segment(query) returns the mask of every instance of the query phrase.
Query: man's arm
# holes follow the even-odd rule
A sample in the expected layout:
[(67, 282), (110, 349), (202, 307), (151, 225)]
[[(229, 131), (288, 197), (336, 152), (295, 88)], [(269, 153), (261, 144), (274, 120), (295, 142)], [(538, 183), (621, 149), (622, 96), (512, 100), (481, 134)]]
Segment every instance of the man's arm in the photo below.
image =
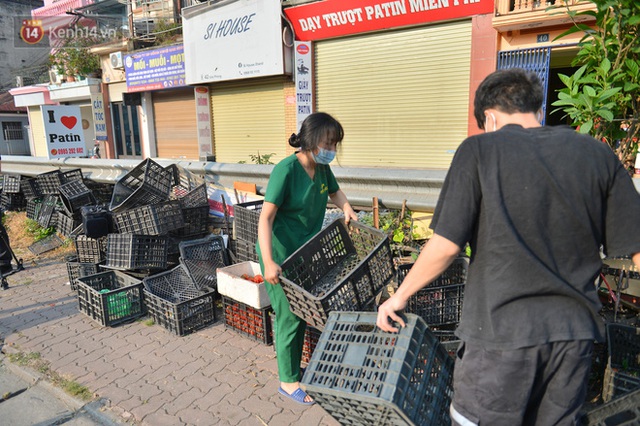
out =
[(399, 323), (404, 327), (404, 321), (395, 313), (405, 308), (408, 299), (419, 290), (426, 286), (442, 274), (461, 252), (461, 248), (457, 244), (435, 233), (432, 238), (426, 243), (417, 260), (394, 295), (392, 296), (378, 308), (377, 325), (381, 330), (395, 332), (399, 330), (391, 325), (389, 318)]

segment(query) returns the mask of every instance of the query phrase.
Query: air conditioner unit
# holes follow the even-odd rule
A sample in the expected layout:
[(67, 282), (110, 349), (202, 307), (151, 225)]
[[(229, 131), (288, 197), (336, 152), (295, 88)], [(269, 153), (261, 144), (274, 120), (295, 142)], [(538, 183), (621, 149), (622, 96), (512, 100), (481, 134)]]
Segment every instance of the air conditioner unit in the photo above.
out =
[(58, 85), (61, 84), (63, 77), (63, 76), (59, 74), (55, 71), (54, 70), (50, 70), (49, 72), (50, 84), (54, 85)]
[(110, 61), (112, 68), (116, 69), (120, 69), (124, 68), (123, 61), (123, 56), (121, 51), (117, 52), (114, 52), (110, 54)]

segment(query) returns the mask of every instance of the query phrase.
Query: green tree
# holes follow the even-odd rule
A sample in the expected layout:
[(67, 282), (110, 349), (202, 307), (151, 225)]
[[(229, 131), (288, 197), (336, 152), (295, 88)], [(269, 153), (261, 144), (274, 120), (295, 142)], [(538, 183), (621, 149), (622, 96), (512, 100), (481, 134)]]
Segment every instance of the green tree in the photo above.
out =
[[(558, 75), (566, 87), (558, 91), (558, 100), (551, 104), (557, 107), (554, 111), (563, 111), (572, 121), (572, 125), (578, 127), (579, 132), (590, 134), (599, 140), (607, 142), (628, 169), (632, 169), (638, 148), (638, 137), (640, 133), (639, 112), (640, 94), (640, 3), (636, 0), (591, 0), (597, 10), (576, 11), (567, 5), (567, 10), (574, 23), (572, 28), (560, 35), (556, 39), (578, 32), (585, 33), (579, 43), (579, 51), (572, 64), (578, 68), (573, 75)], [(585, 18), (591, 21), (595, 20), (592, 27), (584, 23)]]

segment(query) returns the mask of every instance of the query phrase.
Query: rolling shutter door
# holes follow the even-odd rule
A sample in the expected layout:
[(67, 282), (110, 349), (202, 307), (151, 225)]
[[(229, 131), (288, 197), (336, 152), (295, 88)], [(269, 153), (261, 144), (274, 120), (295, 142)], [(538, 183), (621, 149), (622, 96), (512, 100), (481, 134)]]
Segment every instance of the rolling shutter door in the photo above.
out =
[(457, 147), (467, 136), (471, 45), (471, 20), (324, 41), (316, 43), (316, 110), (331, 113), (343, 124), (345, 137), (337, 158), (340, 165), (348, 166), (370, 166), (436, 168), (448, 168)]
[(262, 155), (274, 153), (270, 162), (277, 163), (286, 156), (287, 138), (285, 131), (285, 102), (283, 90), (284, 82), (281, 76), (277, 78), (263, 79), (257, 82), (239, 81), (210, 85), (214, 125), (214, 140), (216, 160), (220, 162), (235, 163), (242, 161), (249, 163), (254, 163), (250, 156)]
[(197, 121), (193, 88), (153, 92), (153, 103), (155, 122), (155, 128), (157, 148), (157, 154), (158, 158), (181, 159), (199, 159), (197, 132)]

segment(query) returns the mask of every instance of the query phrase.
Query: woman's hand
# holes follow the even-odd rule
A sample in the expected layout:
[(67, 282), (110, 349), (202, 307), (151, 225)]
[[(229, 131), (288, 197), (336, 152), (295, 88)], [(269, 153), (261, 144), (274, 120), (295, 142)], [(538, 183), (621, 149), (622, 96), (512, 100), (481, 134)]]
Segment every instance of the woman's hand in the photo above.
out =
[(353, 209), (350, 204), (347, 203), (344, 207), (343, 213), (344, 213), (345, 220), (345, 224), (347, 224), (348, 225), (351, 220), (358, 221), (358, 219), (357, 215)]
[(270, 261), (272, 262), (264, 262), (264, 268), (265, 268), (263, 277), (265, 281), (275, 285), (280, 282), (279, 277), (282, 271), (280, 266), (276, 262)]

